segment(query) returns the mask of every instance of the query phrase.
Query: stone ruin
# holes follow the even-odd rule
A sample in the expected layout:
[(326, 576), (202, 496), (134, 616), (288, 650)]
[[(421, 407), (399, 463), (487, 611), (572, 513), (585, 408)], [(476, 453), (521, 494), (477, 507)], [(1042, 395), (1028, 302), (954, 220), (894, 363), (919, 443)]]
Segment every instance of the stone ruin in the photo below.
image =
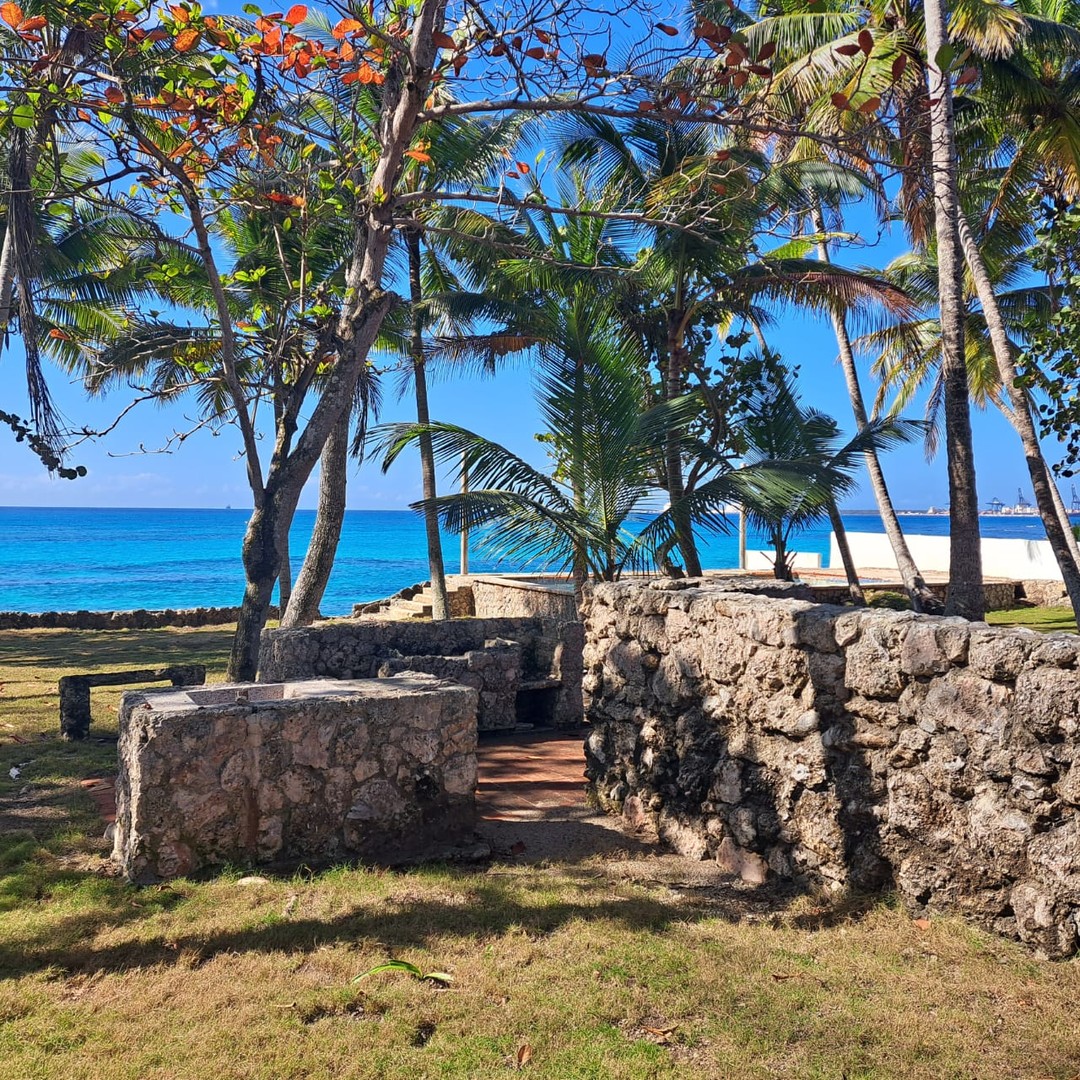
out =
[(1018, 938), (1048, 957), (1068, 957), (1080, 944), (1080, 638), (897, 612), (837, 607), (745, 592), (745, 582), (687, 582), (599, 584), (586, 604), (585, 692), (588, 723), (587, 773), (602, 805), (689, 855), (713, 859), (751, 883), (770, 876), (854, 889), (894, 888), (916, 908), (962, 913), (987, 928)]
[(474, 827), (477, 691), (422, 675), (358, 681), (327, 679), (126, 693), (121, 706), (114, 857), (129, 880), (143, 885), (223, 864), (323, 864), (346, 859), (400, 860), (469, 837)]

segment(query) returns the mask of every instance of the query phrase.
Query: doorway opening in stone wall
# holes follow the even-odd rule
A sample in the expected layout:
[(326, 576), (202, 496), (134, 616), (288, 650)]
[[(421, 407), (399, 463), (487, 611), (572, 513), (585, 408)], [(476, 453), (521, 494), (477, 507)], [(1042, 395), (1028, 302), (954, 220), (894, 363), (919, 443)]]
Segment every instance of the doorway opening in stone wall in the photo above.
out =
[(516, 732), (554, 730), (561, 681), (554, 678), (523, 683), (516, 694), (515, 712)]

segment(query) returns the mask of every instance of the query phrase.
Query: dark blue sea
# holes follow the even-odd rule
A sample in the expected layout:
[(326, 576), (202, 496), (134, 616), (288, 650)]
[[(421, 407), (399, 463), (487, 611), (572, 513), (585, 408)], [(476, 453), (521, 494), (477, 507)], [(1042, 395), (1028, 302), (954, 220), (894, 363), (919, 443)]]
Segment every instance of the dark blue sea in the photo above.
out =
[[(174, 509), (0, 508), (0, 610), (42, 611), (155, 609), (238, 605), (244, 592), (240, 548), (248, 514), (246, 510)], [(335, 567), (323, 605), (324, 615), (349, 613), (353, 604), (382, 597), (428, 577), (424, 536), (420, 519), (412, 511), (348, 511)], [(703, 536), (702, 561), (709, 569), (737, 566), (737, 540), (733, 518), (730, 534)], [(1037, 517), (982, 518), (983, 535), (1040, 539), (1045, 535)], [(290, 539), (294, 574), (298, 573), (314, 520), (314, 511), (298, 511)], [(907, 516), (903, 520), (907, 532), (947, 535), (948, 519), (943, 516)], [(800, 535), (796, 548), (828, 554), (828, 523)], [(848, 530), (882, 532), (881, 521), (876, 515), (844, 514)], [(458, 570), (459, 538), (447, 536), (444, 550), (448, 571)], [(478, 571), (522, 569), (480, 558), (473, 552), (469, 568)], [(760, 537), (750, 536), (749, 547), (766, 547)]]

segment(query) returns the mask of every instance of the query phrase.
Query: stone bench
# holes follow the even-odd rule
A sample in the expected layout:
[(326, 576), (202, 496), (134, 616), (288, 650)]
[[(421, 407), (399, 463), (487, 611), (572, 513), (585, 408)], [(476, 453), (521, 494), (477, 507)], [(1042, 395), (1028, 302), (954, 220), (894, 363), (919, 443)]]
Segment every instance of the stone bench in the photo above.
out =
[(201, 664), (170, 665), (154, 669), (145, 669), (62, 676), (58, 683), (60, 703), (60, 728), (62, 737), (69, 739), (82, 739), (87, 736), (91, 722), (90, 699), (90, 688), (101, 686), (120, 686), (139, 683), (169, 681), (175, 687), (205, 684), (206, 668)]

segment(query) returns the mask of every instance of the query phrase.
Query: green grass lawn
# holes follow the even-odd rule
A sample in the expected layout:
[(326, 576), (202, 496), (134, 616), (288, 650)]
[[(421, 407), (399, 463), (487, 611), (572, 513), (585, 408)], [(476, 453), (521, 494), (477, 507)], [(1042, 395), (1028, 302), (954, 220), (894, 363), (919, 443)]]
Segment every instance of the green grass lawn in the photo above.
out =
[(1036, 630), (1048, 632), (1063, 631), (1077, 634), (1077, 624), (1071, 608), (1066, 607), (1052, 608), (1025, 607), (1001, 610), (987, 613), (986, 620), (990, 625), (1008, 625), (1025, 626)]
[[(497, 1077), (517, 1072), (555, 1080), (625, 1078), (1073, 1078), (1080, 1072), (1076, 1003), (1080, 996), (1080, 963), (1042, 964), (1020, 947), (950, 919), (917, 922), (895, 905), (806, 896), (767, 904), (742, 888), (719, 892), (621, 880), (602, 859), (541, 866), (504, 863), (469, 871), (437, 866), (405, 872), (344, 868), (240, 884), (241, 871), (145, 889), (128, 887), (111, 873), (99, 820), (77, 781), (113, 770), (117, 690), (95, 690), (92, 738), (82, 745), (57, 740), (56, 678), (67, 670), (201, 660), (220, 679), (229, 635), (218, 629), (95, 633), (32, 631), (0, 633), (0, 1046), (0, 1076), (15, 1078), (374, 1078)], [(454, 977), (447, 990), (398, 972), (352, 978), (393, 956)]]

